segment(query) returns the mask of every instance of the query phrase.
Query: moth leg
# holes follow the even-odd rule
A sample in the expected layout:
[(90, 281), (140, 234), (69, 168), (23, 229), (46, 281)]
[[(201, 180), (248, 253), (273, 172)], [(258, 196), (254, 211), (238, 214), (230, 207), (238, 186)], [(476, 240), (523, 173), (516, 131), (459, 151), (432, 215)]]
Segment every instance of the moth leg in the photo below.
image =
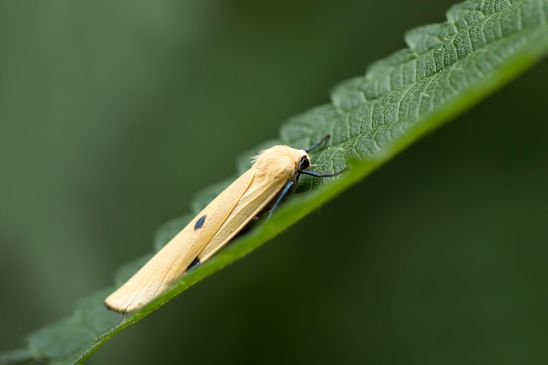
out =
[(271, 217), (272, 213), (276, 210), (281, 203), (287, 196), (291, 191), (295, 184), (295, 180), (289, 180), (285, 185), (269, 212), (268, 213), (267, 220)]
[(189, 265), (186, 270), (185, 272), (187, 272), (199, 265), (201, 264), (201, 262), (199, 258), (197, 256)]
[(260, 217), (259, 215), (256, 215), (245, 225), (243, 229), (241, 229), (239, 233), (230, 241), (226, 244), (228, 245), (236, 238), (241, 236), (244, 235), (249, 232), (257, 221), (259, 221)]

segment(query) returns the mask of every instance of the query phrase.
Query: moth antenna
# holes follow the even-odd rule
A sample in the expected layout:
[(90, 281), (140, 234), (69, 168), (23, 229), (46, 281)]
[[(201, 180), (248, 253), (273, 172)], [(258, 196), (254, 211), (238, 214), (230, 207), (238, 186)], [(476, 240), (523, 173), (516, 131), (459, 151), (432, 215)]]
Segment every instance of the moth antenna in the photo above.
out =
[(318, 148), (325, 143), (331, 138), (331, 136), (330, 134), (326, 134), (321, 140), (312, 146), (307, 149), (304, 150), (308, 153)]

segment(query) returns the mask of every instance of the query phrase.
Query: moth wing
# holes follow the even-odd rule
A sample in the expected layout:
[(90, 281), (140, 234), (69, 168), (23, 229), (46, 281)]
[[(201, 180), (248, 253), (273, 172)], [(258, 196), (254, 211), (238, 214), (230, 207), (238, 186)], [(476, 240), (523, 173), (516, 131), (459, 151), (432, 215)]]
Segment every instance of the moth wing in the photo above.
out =
[(138, 309), (147, 304), (168, 288), (173, 281), (181, 276), (192, 262), (216, 234), (250, 186), (254, 177), (254, 170), (250, 169), (237, 179), (202, 210), (193, 220), (159, 251), (136, 273), (124, 284), (109, 296), (105, 301), (106, 306), (115, 311), (124, 313)]
[(200, 262), (204, 262), (224, 246), (270, 203), (281, 190), (288, 180), (284, 179), (261, 178), (256, 175), (253, 181), (238, 202), (230, 214), (219, 229), (198, 256)]

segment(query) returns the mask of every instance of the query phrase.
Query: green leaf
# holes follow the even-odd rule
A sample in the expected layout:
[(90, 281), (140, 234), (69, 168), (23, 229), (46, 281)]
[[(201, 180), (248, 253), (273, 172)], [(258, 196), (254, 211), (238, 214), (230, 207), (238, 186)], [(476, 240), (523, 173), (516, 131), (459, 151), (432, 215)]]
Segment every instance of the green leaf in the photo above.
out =
[[(192, 285), (244, 256), (281, 232), (321, 205), (362, 179), (420, 137), (467, 109), (527, 69), (548, 51), (547, 0), (505, 0), (475, 1), (460, 3), (450, 9), (445, 23), (425, 26), (408, 32), (405, 38), (408, 47), (374, 64), (365, 75), (340, 83), (332, 93), (332, 103), (317, 107), (288, 121), (281, 129), (281, 142), (295, 147), (308, 146), (328, 133), (333, 135), (327, 147), (312, 156), (317, 170), (328, 172), (336, 171), (350, 164), (350, 170), (338, 178), (322, 180), (303, 179), (301, 190), (266, 223), (262, 223), (207, 262), (185, 275), (172, 289), (141, 310), (129, 315), (120, 315), (107, 311), (103, 305), (104, 297), (114, 288), (109, 288), (94, 294), (78, 303), (74, 313), (69, 317), (35, 332), (28, 338), (27, 349), (12, 353), (15, 362), (19, 355), (31, 353), (33, 358), (56, 364), (71, 364), (81, 362), (87, 358), (112, 336), (149, 314)], [(192, 214), (170, 222), (157, 233), (155, 245), (157, 249), (187, 223)], [(231, 180), (202, 191), (192, 205), (195, 212), (204, 205)], [(122, 268), (116, 276), (116, 284), (123, 282), (150, 256), (146, 256)], [(240, 172), (249, 166), (249, 156), (257, 152), (260, 147), (245, 154), (238, 164)], [(9, 356), (4, 356), (4, 361), (9, 362)]]

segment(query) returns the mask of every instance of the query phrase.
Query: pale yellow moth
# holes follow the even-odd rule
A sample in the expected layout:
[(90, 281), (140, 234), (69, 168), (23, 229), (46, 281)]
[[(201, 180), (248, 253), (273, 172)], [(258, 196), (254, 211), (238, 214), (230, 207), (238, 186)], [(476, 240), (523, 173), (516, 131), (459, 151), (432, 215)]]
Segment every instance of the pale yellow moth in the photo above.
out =
[(337, 174), (323, 174), (304, 170), (311, 165), (308, 152), (327, 141), (330, 136), (326, 136), (323, 140), (307, 150), (296, 149), (283, 145), (278, 145), (263, 151), (255, 157), (252, 167), (238, 178), (212, 201), (184, 228), (123, 285), (106, 298), (105, 303), (109, 309), (122, 313), (134, 311), (148, 304), (167, 289), (191, 267), (208, 259), (225, 245), (273, 202), (270, 214), (295, 186), (301, 174), (317, 177), (329, 177)]

